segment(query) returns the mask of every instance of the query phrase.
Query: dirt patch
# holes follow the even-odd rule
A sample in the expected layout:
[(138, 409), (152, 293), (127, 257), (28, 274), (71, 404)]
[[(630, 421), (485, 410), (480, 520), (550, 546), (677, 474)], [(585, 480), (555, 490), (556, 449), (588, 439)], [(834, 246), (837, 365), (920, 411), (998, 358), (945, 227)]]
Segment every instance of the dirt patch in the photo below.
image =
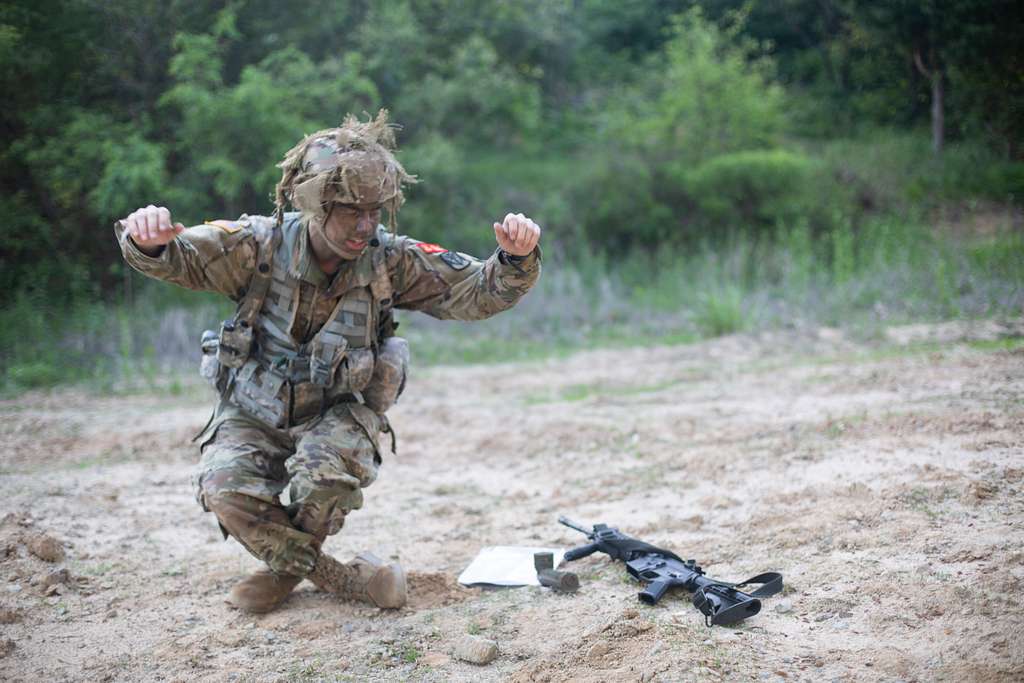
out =
[(440, 572), (411, 572), (408, 576), (409, 603), (408, 608), (414, 610), (421, 610), (453, 605), (478, 596), (481, 590), (461, 586), (453, 575)]
[[(366, 549), (406, 567), (410, 591), (408, 607), (390, 611), (340, 600), (305, 583), (274, 613), (254, 617), (232, 609), (223, 601), (232, 584), (259, 566), (237, 543), (223, 541), (214, 519), (196, 505), (189, 480), (196, 453), (189, 439), (206, 421), (210, 401), (193, 395), (96, 397), (74, 391), (31, 394), (0, 404), (0, 498), (7, 507), (0, 522), (0, 680), (394, 681), (1020, 680), (1024, 675), (1024, 467), (1024, 353), (970, 340), (1009, 334), (1003, 327), (956, 325), (895, 331), (895, 349), (865, 349), (836, 333), (728, 338), (691, 346), (586, 352), (555, 362), (418, 370), (391, 417), (400, 444), (342, 533), (327, 540), (325, 550), (343, 561)], [(579, 545), (584, 537), (556, 523), (559, 513), (586, 523), (605, 522), (699, 562), (710, 575), (729, 581), (772, 570), (785, 574), (787, 590), (739, 627), (707, 629), (685, 593), (670, 593), (655, 608), (641, 605), (622, 565), (597, 554), (567, 566), (580, 576), (580, 591), (569, 596), (538, 588), (486, 590), (460, 588), (454, 579), (484, 545)], [(483, 666), (460, 661), (455, 650), (468, 636), (497, 643), (497, 658)]]

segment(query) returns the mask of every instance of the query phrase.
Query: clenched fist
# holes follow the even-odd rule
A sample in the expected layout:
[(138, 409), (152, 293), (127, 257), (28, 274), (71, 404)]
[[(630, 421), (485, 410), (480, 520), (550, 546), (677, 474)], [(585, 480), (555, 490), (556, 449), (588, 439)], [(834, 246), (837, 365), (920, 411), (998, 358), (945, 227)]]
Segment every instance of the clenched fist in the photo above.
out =
[(160, 248), (172, 241), (176, 236), (186, 229), (182, 223), (173, 223), (168, 208), (151, 205), (138, 209), (121, 221), (137, 247), (146, 254), (153, 255), (160, 252)]
[(508, 213), (502, 223), (494, 222), (493, 227), (498, 244), (503, 251), (512, 256), (525, 256), (530, 254), (538, 243), (542, 229), (531, 219), (521, 213), (517, 214)]

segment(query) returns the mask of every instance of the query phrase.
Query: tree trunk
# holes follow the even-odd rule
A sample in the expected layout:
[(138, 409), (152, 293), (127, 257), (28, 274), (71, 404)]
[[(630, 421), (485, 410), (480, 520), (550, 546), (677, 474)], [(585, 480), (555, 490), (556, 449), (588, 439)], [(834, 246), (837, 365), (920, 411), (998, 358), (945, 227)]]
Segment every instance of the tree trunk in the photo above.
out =
[(932, 91), (931, 113), (932, 131), (932, 143), (934, 154), (941, 154), (944, 144), (944, 87), (942, 70), (938, 68), (933, 68), (931, 81)]
[(927, 67), (922, 60), (920, 50), (915, 50), (913, 54), (914, 63), (921, 74), (931, 82), (931, 107), (932, 141), (933, 150), (936, 155), (941, 154), (944, 144), (944, 92), (943, 71), (933, 48), (930, 55), (931, 68)]

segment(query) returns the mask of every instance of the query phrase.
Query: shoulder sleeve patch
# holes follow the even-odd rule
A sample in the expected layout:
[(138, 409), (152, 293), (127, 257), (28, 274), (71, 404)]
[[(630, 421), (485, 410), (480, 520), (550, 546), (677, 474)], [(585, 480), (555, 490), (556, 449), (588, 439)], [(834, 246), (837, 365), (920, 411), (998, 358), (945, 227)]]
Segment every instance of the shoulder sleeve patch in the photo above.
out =
[(466, 268), (470, 263), (470, 261), (458, 252), (446, 251), (440, 257), (445, 263), (455, 270), (460, 270)]
[(430, 254), (434, 254), (445, 253), (449, 251), (447, 249), (436, 244), (419, 242), (415, 245), (424, 252)]
[(229, 233), (235, 233), (242, 229), (243, 226), (237, 221), (219, 220), (212, 221), (208, 221), (204, 222), (204, 225), (208, 225), (216, 227)]

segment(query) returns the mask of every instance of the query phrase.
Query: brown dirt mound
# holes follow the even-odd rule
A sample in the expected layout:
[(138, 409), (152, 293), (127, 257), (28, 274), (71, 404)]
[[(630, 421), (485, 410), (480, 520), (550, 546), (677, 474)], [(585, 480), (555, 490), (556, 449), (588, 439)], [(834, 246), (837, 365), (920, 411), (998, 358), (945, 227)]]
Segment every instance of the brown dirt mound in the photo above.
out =
[(407, 577), (409, 592), (409, 600), (408, 607), (413, 610), (428, 609), (456, 604), (479, 595), (481, 590), (462, 587), (453, 576), (440, 572), (418, 572), (414, 571), (409, 573)]

